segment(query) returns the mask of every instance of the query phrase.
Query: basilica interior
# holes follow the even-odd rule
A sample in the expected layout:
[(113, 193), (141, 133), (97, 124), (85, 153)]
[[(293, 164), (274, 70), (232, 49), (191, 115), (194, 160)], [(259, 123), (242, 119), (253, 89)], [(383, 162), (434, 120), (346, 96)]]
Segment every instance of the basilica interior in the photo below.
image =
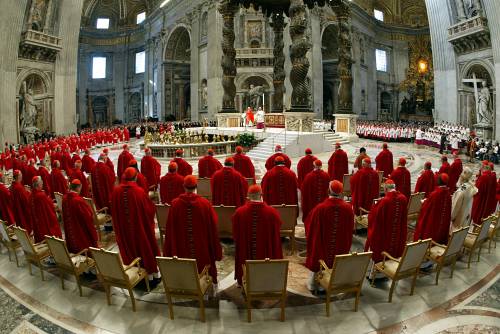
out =
[[(500, 81), (500, 0), (0, 0), (0, 151), (0, 172), (12, 179), (15, 173), (7, 167), (5, 154), (33, 146), (110, 133), (110, 139), (98, 139), (86, 148), (97, 162), (105, 148), (107, 157), (116, 166), (125, 141), (134, 157), (141, 162), (148, 146), (165, 174), (179, 147), (198, 176), (197, 161), (211, 148), (222, 163), (241, 145), (255, 164), (255, 182), (260, 183), (267, 172), (265, 162), (279, 144), (291, 159), (291, 169), (296, 171), (307, 147), (323, 162), (325, 171), (337, 143), (347, 152), (350, 174), (361, 148), (374, 160), (387, 141), (395, 161), (404, 156), (413, 189), (427, 162), (439, 170), (443, 154), (458, 157), (479, 178), (482, 160), (489, 160), (494, 168), (500, 163), (500, 106), (496, 102), (496, 83)], [(166, 299), (164, 286), (134, 288), (136, 301), (133, 305), (126, 287), (111, 289), (112, 304), (107, 304), (108, 291), (96, 275), (86, 275), (79, 281), (69, 275), (62, 276), (54, 263), (43, 263), (46, 278), (41, 280), (39, 268), (28, 269), (27, 253), (15, 248), (17, 267), (3, 233), (0, 254), (0, 333), (269, 333), (500, 333), (500, 248), (496, 248), (499, 214), (498, 210), (495, 230), (469, 264), (469, 253), (460, 256), (453, 271), (445, 266), (438, 285), (435, 271), (420, 271), (416, 280), (400, 280), (389, 303), (390, 281), (373, 282), (363, 278), (359, 304), (352, 290), (330, 298), (307, 287), (310, 271), (304, 266), (307, 254), (306, 234), (301, 212), (297, 215), (291, 238), (282, 236), (284, 258), (288, 260), (285, 321), (280, 321), (280, 302), (270, 301), (254, 303), (251, 323), (247, 323), (247, 303), (235, 279), (235, 242), (229, 238), (220, 238), (224, 256), (217, 264), (219, 282), (213, 294), (205, 299), (206, 320), (201, 322), (198, 300)], [(366, 252), (367, 229), (355, 228), (350, 253)], [(114, 232), (103, 231), (98, 247), (114, 252), (120, 251)], [(408, 241), (413, 241), (416, 219), (408, 223)], [(156, 236), (161, 250), (162, 234), (157, 216)], [(41, 166), (51, 152), (45, 152), (34, 163)], [(70, 152), (84, 155), (82, 145)], [(176, 318), (171, 319), (168, 308), (173, 305)], [(130, 131), (130, 140), (120, 133)], [(324, 315), (328, 304), (330, 316)]]

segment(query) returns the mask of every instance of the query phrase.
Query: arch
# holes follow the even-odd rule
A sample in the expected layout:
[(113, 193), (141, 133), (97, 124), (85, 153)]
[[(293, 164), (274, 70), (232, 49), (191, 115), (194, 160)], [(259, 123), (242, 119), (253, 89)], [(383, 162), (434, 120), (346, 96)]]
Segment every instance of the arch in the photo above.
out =
[(321, 42), (322, 48), (322, 59), (327, 60), (338, 59), (338, 24), (330, 24), (323, 30)]
[(495, 76), (495, 71), (492, 64), (489, 62), (482, 59), (476, 59), (464, 64), (466, 65), (462, 67), (460, 74), (460, 81), (463, 87), (464, 84), (462, 80), (468, 78), (469, 73), (476, 67), (480, 66), (481, 67), (485, 69), (491, 80), (492, 81), (488, 84), (493, 86), (496, 81)]
[(273, 79), (270, 74), (258, 73), (244, 73), (246, 74), (237, 75), (235, 82), (236, 88), (237, 86), (237, 91), (245, 90), (249, 88), (244, 86), (248, 79), (252, 78), (253, 77), (257, 77), (261, 79), (266, 82), (267, 87), (265, 88), (269, 89), (273, 89)]
[(41, 80), (44, 86), (45, 90), (45, 94), (52, 95), (53, 93), (52, 81), (49, 75), (46, 73), (37, 69), (24, 69), (19, 73), (17, 77), (16, 88), (16, 94), (20, 94), (19, 93), (24, 82), (29, 76), (34, 75), (38, 76)]
[[(185, 59), (176, 59), (176, 57), (185, 58), (186, 53), (184, 49), (184, 57), (181, 57), (183, 51), (178, 49), (181, 47), (183, 42), (185, 45), (185, 41), (186, 35), (189, 42), (188, 49), (189, 49), (192, 42), (191, 33), (190, 28), (184, 24), (179, 24), (170, 32), (166, 39), (167, 42), (163, 51), (163, 61), (174, 60), (187, 60)], [(188, 62), (190, 59), (187, 59)]]

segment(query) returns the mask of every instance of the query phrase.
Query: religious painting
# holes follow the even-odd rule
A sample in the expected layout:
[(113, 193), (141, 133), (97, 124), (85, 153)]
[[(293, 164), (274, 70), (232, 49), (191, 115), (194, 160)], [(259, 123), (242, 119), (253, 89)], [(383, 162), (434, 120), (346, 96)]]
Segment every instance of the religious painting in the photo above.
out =
[(249, 42), (254, 41), (256, 40), (261, 42), (263, 40), (262, 21), (258, 20), (250, 20), (252, 21), (247, 21), (247, 39)]

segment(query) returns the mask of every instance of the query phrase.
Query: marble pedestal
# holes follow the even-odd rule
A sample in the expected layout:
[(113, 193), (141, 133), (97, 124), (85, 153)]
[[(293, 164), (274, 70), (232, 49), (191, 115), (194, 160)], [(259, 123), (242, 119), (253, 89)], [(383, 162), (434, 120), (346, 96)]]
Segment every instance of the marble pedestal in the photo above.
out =
[(493, 138), (493, 128), (491, 125), (483, 124), (475, 124), (474, 127), (476, 134), (479, 138), (483, 139), (486, 141), (491, 141)]
[(217, 121), (217, 125), (218, 127), (227, 128), (240, 127), (241, 121), (241, 114), (237, 113), (218, 113), (217, 115), (216, 113)]
[(349, 140), (354, 142), (360, 140), (356, 133), (356, 128), (357, 120), (359, 116), (356, 114), (334, 114), (335, 120), (335, 129), (336, 133), (342, 134), (344, 136), (349, 138)]
[(284, 114), (285, 120), (285, 124), (286, 130), (290, 131), (307, 132), (313, 132), (314, 124), (315, 112), (286, 112), (282, 114)]

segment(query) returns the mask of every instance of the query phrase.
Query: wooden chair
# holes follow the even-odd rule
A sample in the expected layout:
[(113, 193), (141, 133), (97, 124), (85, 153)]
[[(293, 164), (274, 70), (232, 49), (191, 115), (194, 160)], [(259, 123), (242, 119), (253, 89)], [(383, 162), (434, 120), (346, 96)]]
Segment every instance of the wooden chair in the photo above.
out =
[(351, 187), (350, 182), (352, 175), (353, 174), (344, 174), (343, 177), (343, 196), (346, 197), (350, 198), (352, 194), (351, 191)]
[(490, 227), (488, 233), (489, 244), (488, 247), (488, 252), (491, 253), (491, 247), (493, 242), (494, 244), (494, 248), (496, 249), (497, 236), (500, 225), (499, 223), (500, 219), (500, 212), (496, 212), (496, 218), (495, 220), (491, 222)]
[[(360, 208), (360, 212), (363, 214), (359, 216), (355, 216), (355, 223), (356, 223), (354, 227), (356, 230), (356, 224), (359, 225), (363, 226), (362, 227), (367, 229), (368, 227), (368, 219), (369, 211), (361, 207)], [(374, 205), (379, 201), (382, 199), (380, 198), (373, 200), (373, 205)]]
[(473, 254), (475, 250), (478, 250), (478, 263), (480, 260), (480, 256), (483, 245), (485, 243), (488, 241), (488, 233), (492, 222), (496, 220), (496, 216), (492, 215), (482, 220), (482, 224), (480, 226), (473, 223), (474, 230), (478, 232), (469, 232), (465, 239), (464, 245), (464, 249), (465, 249), (469, 252), (468, 263), (468, 268), (470, 268), (471, 259)]
[[(415, 285), (420, 269), (421, 264), (425, 258), (429, 247), (431, 244), (431, 238), (424, 240), (420, 240), (406, 245), (403, 255), (399, 258), (395, 258), (386, 252), (382, 252), (383, 257), (383, 261), (375, 264), (374, 267), (375, 273), (380, 272), (391, 279), (392, 281), (389, 294), (389, 302), (392, 302), (392, 297), (396, 283), (400, 280), (409, 277), (413, 277), (410, 295), (413, 295)], [(372, 280), (372, 285), (374, 284), (375, 276), (374, 274)]]
[(384, 172), (382, 171), (377, 171), (379, 178), (379, 190), (381, 194), (384, 190), (382, 186), (385, 180), (384, 179)]
[(107, 224), (111, 223), (112, 221), (112, 216), (108, 213), (108, 209), (107, 207), (101, 208), (103, 209), (97, 210), (94, 201), (90, 198), (83, 197), (86, 202), (90, 207), (92, 209), (93, 215), (94, 224), (98, 233), (99, 239), (100, 241), (102, 238), (102, 234), (103, 232), (101, 227), (103, 227)]
[(163, 247), (164, 240), (164, 236), (166, 233), (166, 225), (170, 208), (170, 205), (166, 204), (156, 204), (156, 216), (159, 230), (161, 247)]
[(251, 323), (252, 315), (251, 311), (252, 307), (251, 300), (280, 300), (281, 313), (280, 320), (285, 321), (285, 305), (287, 294), (286, 288), (287, 284), (288, 266), (289, 260), (271, 260), (267, 258), (264, 260), (247, 260), (243, 266), (243, 290), (247, 306), (247, 320)]
[(212, 279), (208, 272), (210, 266), (206, 266), (200, 274), (198, 274), (197, 263), (195, 259), (184, 259), (175, 257), (171, 258), (163, 257), (157, 257), (158, 264), (162, 277), (164, 288), (168, 302), (169, 308), (170, 319), (174, 320), (172, 297), (186, 298), (198, 300), (200, 308), (200, 317), (202, 322), (205, 322), (205, 308), (203, 299), (208, 290), (212, 287)]
[(32, 271), (31, 264), (36, 265), (40, 270), (42, 281), (44, 280), (44, 274), (43, 270), (42, 261), (50, 256), (50, 253), (47, 245), (45, 241), (40, 242), (35, 244), (28, 235), (27, 231), (19, 227), (15, 226), (13, 229), (16, 236), (24, 252), (26, 261), (28, 264), (30, 275), (32, 275)]
[(12, 261), (11, 256), (11, 251), (13, 252), (16, 262), (16, 264), (19, 268), (19, 263), (17, 253), (17, 249), (21, 247), (20, 243), (15, 235), (12, 227), (9, 227), (5, 221), (0, 220), (0, 242), (7, 248), (9, 259), (9, 261)]
[(197, 193), (198, 195), (205, 198), (210, 201), (211, 201), (212, 197), (211, 184), (211, 179), (209, 178), (200, 178), (199, 180), (198, 178)]
[(413, 221), (417, 221), (421, 210), (422, 204), (422, 202), (425, 197), (425, 193), (412, 193), (410, 196), (408, 203), (408, 209), (407, 220), (408, 222)]
[(55, 199), (56, 201), (57, 209), (58, 213), (62, 216), (62, 210), (63, 194), (59, 192), (54, 192)]
[(217, 214), (218, 218), (218, 222), (219, 238), (233, 238), (232, 227), (232, 221), (231, 219), (236, 210), (236, 206), (226, 206), (220, 205), (222, 206), (214, 206), (214, 209)]
[(357, 312), (358, 308), (360, 294), (367, 270), (372, 254), (372, 252), (367, 252), (363, 253), (357, 253), (341, 255), (337, 255), (334, 260), (333, 267), (330, 269), (323, 260), (319, 261), (321, 267), (315, 278), (318, 284), (326, 290), (326, 316), (330, 317), (330, 302), (331, 296), (335, 294), (352, 292), (356, 293), (355, 306), (355, 312)]
[(97, 276), (105, 289), (108, 305), (111, 305), (111, 286), (127, 289), (131, 299), (133, 312), (136, 312), (136, 306), (133, 288), (144, 279), (148, 292), (150, 292), (147, 272), (140, 265), (141, 258), (136, 258), (128, 265), (124, 265), (118, 253), (112, 252), (102, 249), (90, 248), (91, 254), (95, 261), (98, 272)]
[(279, 212), (281, 219), (283, 223), (280, 229), (280, 235), (283, 237), (290, 237), (290, 242), (291, 254), (294, 254), (296, 249), (295, 230), (297, 223), (298, 209), (298, 205), (289, 205), (283, 204), (281, 205), (273, 205), (274, 208)]
[(47, 237), (46, 240), (48, 247), (60, 272), (61, 285), (63, 290), (65, 289), (64, 282), (64, 273), (74, 276), (79, 290), (80, 297), (83, 296), (80, 278), (82, 274), (95, 266), (95, 261), (88, 256), (88, 249), (83, 250), (77, 254), (73, 254), (69, 253), (66, 243), (64, 240), (54, 237)]
[(445, 264), (451, 263), (451, 269), (450, 278), (452, 278), (455, 267), (456, 262), (461, 253), (464, 243), (466, 237), (468, 232), (469, 227), (464, 227), (464, 228), (454, 231), (451, 236), (449, 240), (448, 245), (442, 245), (433, 241), (428, 253), (427, 256), (428, 259), (436, 263), (436, 285), (438, 284), (439, 276), (442, 269)]

